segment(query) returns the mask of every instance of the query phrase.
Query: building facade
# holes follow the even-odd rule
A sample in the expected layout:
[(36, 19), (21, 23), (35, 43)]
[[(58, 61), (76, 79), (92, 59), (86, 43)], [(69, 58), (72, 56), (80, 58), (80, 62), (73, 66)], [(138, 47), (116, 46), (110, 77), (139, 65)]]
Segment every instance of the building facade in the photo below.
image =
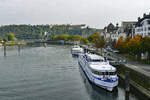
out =
[(135, 26), (135, 35), (138, 34), (144, 37), (146, 36), (150, 36), (150, 13), (149, 15), (143, 14), (143, 18), (140, 18), (139, 16), (138, 21)]
[(135, 21), (123, 21), (121, 24), (120, 32), (122, 33), (126, 33), (127, 36), (133, 37), (135, 32), (135, 26), (137, 22)]

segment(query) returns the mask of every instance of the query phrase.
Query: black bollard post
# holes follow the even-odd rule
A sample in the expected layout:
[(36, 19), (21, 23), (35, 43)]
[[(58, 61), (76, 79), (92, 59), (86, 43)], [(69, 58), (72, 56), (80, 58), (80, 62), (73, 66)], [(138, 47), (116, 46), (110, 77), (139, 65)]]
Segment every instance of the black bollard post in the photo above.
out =
[(129, 96), (130, 88), (129, 75), (129, 71), (126, 71), (125, 76), (125, 100), (129, 100)]
[(128, 93), (130, 91), (130, 87), (129, 80), (129, 71), (126, 71), (125, 75), (126, 73), (125, 77), (125, 81), (126, 89), (125, 89)]

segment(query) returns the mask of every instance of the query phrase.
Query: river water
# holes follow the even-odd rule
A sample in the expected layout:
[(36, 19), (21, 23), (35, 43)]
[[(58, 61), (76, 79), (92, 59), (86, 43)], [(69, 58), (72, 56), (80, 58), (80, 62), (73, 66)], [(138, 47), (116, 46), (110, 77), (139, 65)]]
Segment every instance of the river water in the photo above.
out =
[[(7, 55), (5, 58), (3, 55), (3, 48), (0, 48), (0, 100), (125, 100), (125, 92), (123, 88), (124, 85), (119, 84), (118, 89), (118, 91), (110, 93), (89, 83), (89, 82), (80, 68), (77, 62), (77, 58), (73, 58), (71, 54), (70, 53), (70, 46), (62, 46), (50, 45), (47, 47), (24, 47), (19, 54), (17, 48), (15, 47), (7, 48)], [(130, 100), (139, 100), (137, 94), (131, 93), (130, 96)]]

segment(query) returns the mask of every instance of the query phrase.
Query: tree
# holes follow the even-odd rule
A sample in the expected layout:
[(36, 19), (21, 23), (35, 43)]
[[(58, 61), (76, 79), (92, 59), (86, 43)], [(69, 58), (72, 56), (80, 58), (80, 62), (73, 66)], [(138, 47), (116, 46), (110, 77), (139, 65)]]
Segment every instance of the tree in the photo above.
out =
[(142, 41), (141, 45), (142, 51), (143, 53), (148, 52), (148, 59), (150, 59), (150, 37), (147, 37), (147, 36), (143, 38)]
[(128, 53), (129, 51), (130, 53), (129, 49), (129, 45), (128, 44), (131, 39), (131, 37), (129, 35), (126, 39), (125, 37), (124, 43), (124, 47), (123, 48), (124, 52)]
[(142, 45), (142, 36), (138, 35), (135, 35), (137, 36), (133, 36), (135, 37), (131, 39), (130, 40), (127, 44), (130, 52), (132, 55), (137, 55), (138, 58), (141, 58), (142, 48), (141, 43)]
[(3, 40), (2, 36), (1, 38), (0, 36), (0, 42), (4, 41)]
[(88, 38), (88, 40), (91, 42), (93, 42), (97, 39), (95, 38), (99, 38), (99, 32), (98, 32), (91, 34)]
[(85, 44), (85, 45), (89, 43), (88, 39), (86, 38), (82, 38), (80, 41), (81, 44)]
[(67, 34), (60, 34), (62, 35), (58, 35), (58, 39), (61, 40), (68, 41), (68, 40), (70, 36)]
[(8, 41), (14, 41), (15, 40), (15, 36), (14, 33), (9, 33), (8, 36)]
[(69, 40), (72, 41), (80, 41), (82, 37), (79, 35), (70, 35)]
[(80, 41), (82, 37), (79, 35), (71, 35), (65, 34), (61, 34), (59, 35), (55, 35), (51, 38), (54, 40), (58, 40), (71, 41)]
[(101, 55), (102, 53), (102, 48), (104, 48), (106, 44), (106, 42), (104, 38), (104, 36), (101, 36), (97, 37), (95, 40), (94, 38), (93, 44), (96, 48), (100, 48), (101, 50)]
[(120, 37), (117, 42), (115, 46), (115, 48), (117, 48), (120, 52), (124, 52), (123, 51), (124, 42), (123, 37)]
[(40, 32), (39, 37), (39, 39), (42, 39), (43, 35), (42, 32)]

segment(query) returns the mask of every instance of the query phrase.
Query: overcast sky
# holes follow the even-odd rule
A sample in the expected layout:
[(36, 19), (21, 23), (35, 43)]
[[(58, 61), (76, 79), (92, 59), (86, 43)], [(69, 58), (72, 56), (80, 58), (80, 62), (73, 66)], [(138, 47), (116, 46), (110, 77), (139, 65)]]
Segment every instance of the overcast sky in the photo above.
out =
[(114, 24), (119, 23), (120, 25), (121, 21), (136, 21), (138, 16), (142, 17), (143, 13), (147, 13), (147, 15), (150, 11), (150, 0), (0, 0), (0, 23), (1, 25), (10, 24), (86, 24), (90, 26), (90, 27), (103, 28), (111, 22)]

